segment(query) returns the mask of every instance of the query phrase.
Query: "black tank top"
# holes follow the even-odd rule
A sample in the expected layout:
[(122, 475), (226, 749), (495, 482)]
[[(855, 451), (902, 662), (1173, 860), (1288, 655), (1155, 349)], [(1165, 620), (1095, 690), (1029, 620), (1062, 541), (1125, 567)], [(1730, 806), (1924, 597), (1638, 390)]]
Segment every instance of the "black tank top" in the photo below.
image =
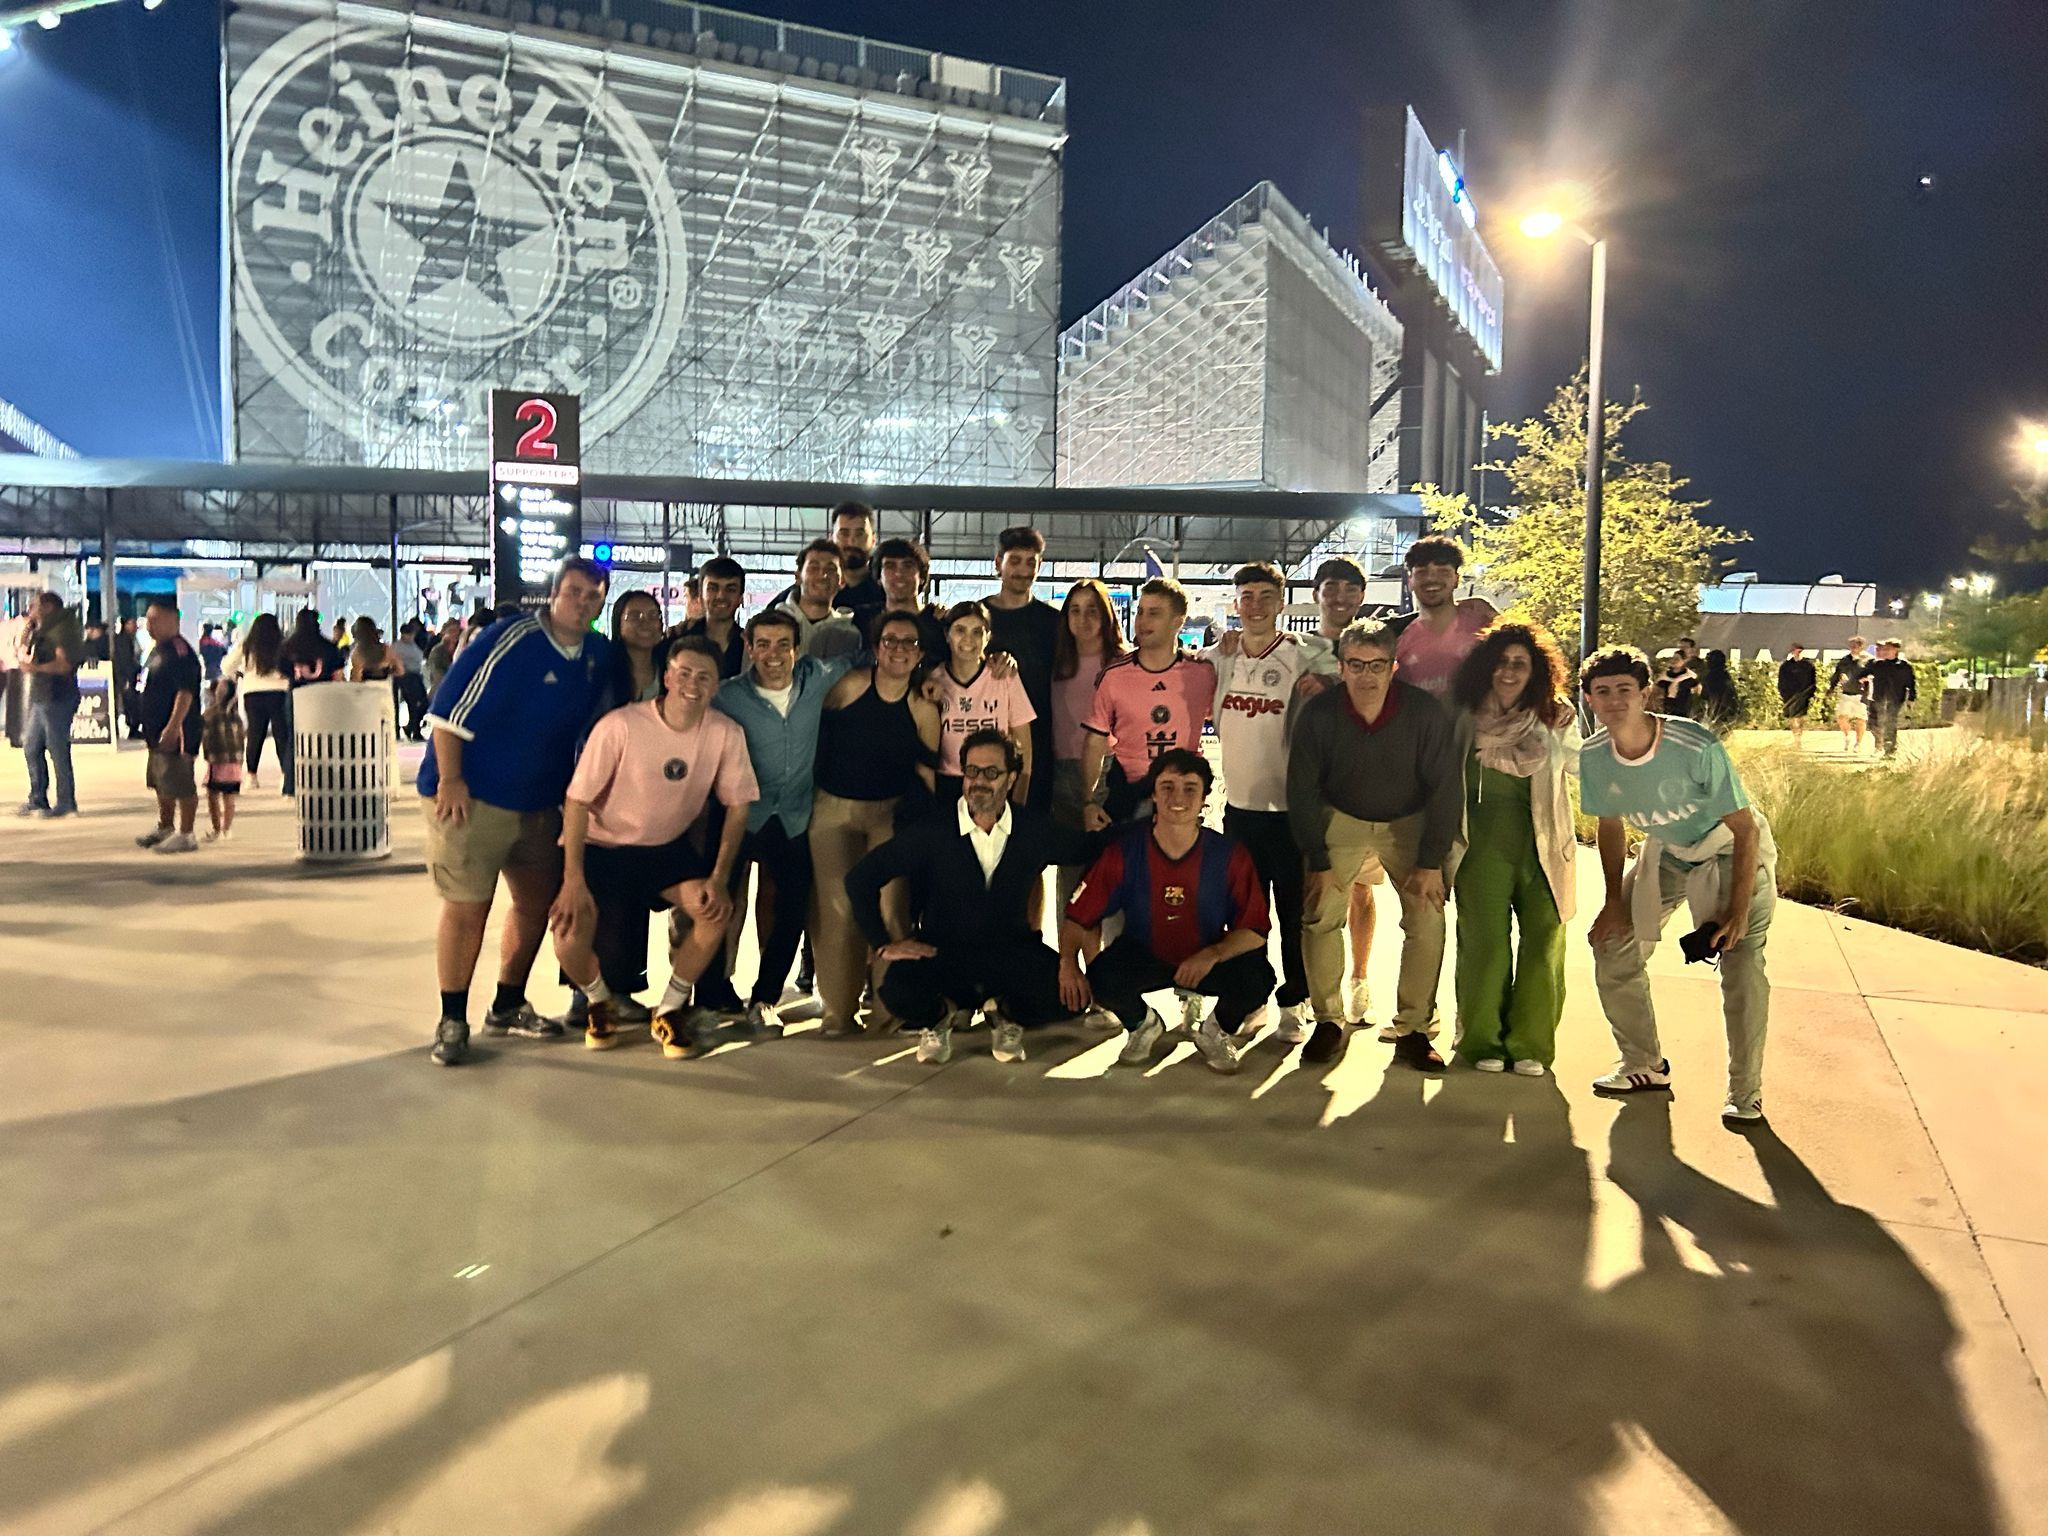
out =
[(841, 798), (862, 801), (886, 800), (923, 790), (915, 768), (935, 759), (920, 740), (907, 695), (893, 703), (884, 701), (872, 683), (856, 700), (840, 709), (823, 712), (814, 778), (817, 788)]

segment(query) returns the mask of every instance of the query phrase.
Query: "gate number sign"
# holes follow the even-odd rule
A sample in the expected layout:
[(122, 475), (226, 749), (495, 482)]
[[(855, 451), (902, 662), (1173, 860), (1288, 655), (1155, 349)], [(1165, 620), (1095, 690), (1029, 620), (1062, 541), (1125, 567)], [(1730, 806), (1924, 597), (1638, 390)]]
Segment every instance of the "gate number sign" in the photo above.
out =
[(516, 602), (529, 609), (544, 603), (553, 574), (562, 559), (581, 548), (581, 476), (579, 399), (575, 395), (512, 390), (491, 391), (491, 496), (493, 592), (496, 603)]

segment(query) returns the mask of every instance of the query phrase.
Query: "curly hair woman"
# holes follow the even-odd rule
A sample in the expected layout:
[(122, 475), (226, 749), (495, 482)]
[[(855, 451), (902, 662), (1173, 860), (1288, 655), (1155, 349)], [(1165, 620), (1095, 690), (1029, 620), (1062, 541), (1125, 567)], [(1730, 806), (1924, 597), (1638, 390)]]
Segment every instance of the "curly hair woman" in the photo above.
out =
[(1568, 692), (1568, 670), (1555, 640), (1538, 626), (1503, 621), (1490, 625), (1461, 664), (1450, 689), (1470, 732), (1471, 750), (1466, 760), (1466, 845), (1455, 876), (1457, 923), (1456, 997), (1461, 1023), (1456, 1055), (1478, 1070), (1541, 1077), (1552, 1064), (1564, 993), (1565, 922), (1573, 912), (1575, 841), (1567, 778), (1577, 773), (1579, 734)]

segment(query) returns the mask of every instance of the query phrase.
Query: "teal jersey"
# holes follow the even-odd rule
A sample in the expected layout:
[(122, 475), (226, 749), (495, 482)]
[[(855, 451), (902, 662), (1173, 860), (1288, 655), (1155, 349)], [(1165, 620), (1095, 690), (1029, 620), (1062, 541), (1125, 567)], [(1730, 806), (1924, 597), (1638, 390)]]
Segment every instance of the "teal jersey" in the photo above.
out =
[(1705, 838), (1724, 817), (1751, 804), (1722, 743), (1708, 727), (1684, 718), (1664, 716), (1660, 736), (1647, 756), (1632, 761), (1619, 757), (1604, 729), (1585, 742), (1580, 761), (1582, 810), (1589, 816), (1614, 816), (1639, 831), (1671, 844), (1688, 845)]

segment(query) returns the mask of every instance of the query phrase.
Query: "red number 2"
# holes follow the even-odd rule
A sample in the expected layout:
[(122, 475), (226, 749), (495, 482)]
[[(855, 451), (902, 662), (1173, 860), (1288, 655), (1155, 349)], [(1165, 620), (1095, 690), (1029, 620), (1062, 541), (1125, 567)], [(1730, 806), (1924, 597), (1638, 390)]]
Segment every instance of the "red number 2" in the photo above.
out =
[(530, 458), (552, 461), (558, 458), (558, 446), (551, 439), (559, 421), (555, 408), (544, 399), (534, 398), (521, 403), (514, 415), (515, 423), (534, 422), (516, 441), (514, 458), (525, 459)]

